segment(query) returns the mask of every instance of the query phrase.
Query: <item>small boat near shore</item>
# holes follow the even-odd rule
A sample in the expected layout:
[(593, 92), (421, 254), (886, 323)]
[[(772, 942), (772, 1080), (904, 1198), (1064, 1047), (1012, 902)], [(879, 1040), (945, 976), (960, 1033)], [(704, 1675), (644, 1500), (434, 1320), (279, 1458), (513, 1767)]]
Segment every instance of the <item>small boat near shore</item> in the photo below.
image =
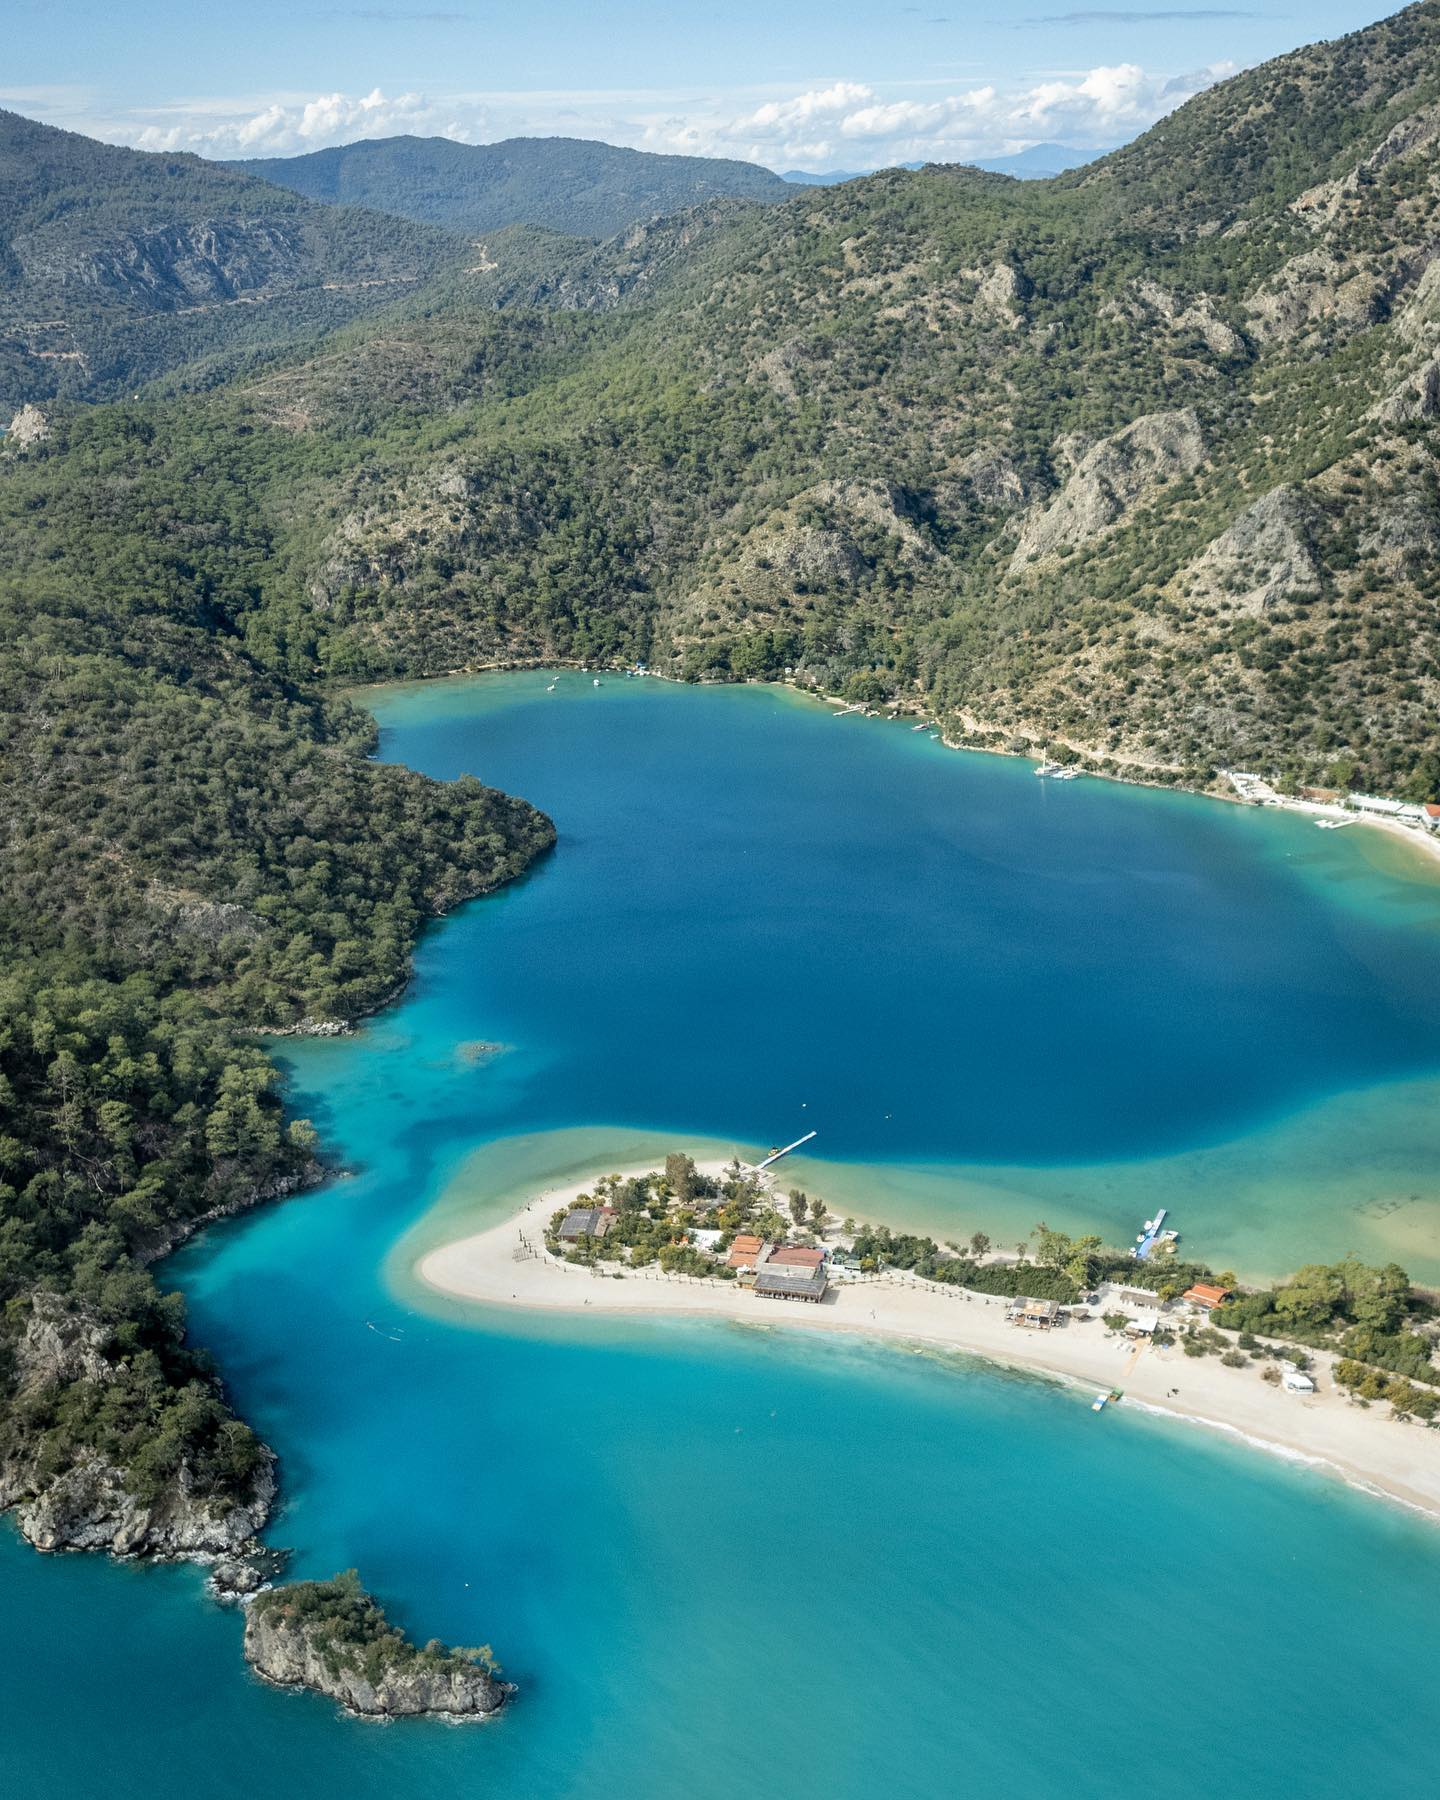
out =
[(1118, 1403), (1123, 1397), (1123, 1391), (1117, 1388), (1113, 1388), (1106, 1393), (1098, 1396), (1092, 1403), (1091, 1411), (1102, 1412), (1110, 1403)]
[(1079, 771), (1074, 767), (1047, 760), (1039, 764), (1034, 772), (1037, 777), (1059, 780), (1072, 780), (1078, 777)]

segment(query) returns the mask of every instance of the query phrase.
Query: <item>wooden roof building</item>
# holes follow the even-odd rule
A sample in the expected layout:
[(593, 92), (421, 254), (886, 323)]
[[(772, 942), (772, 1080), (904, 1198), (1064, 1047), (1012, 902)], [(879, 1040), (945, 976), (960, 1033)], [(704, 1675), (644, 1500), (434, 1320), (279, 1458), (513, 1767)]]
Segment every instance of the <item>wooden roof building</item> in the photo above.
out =
[(772, 1258), (761, 1265), (755, 1276), (754, 1292), (762, 1297), (818, 1303), (823, 1299), (827, 1286), (827, 1277), (823, 1265), (812, 1268), (790, 1265), (776, 1266)]
[(1058, 1322), (1060, 1311), (1059, 1303), (1053, 1300), (1023, 1299), (1014, 1302), (1007, 1310), (1007, 1318), (1011, 1322), (1035, 1329), (1049, 1329)]
[(605, 1206), (572, 1209), (562, 1222), (557, 1235), (562, 1242), (572, 1243), (603, 1237), (616, 1217), (615, 1209)]

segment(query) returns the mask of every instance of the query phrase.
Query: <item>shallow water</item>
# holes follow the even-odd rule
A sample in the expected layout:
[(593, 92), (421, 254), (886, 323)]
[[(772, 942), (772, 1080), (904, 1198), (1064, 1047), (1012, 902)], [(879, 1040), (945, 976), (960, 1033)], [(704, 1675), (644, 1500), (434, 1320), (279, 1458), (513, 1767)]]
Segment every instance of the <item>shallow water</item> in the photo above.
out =
[(0, 1651), (9, 1701), (0, 1765), (10, 1791), (363, 1796), (832, 1797), (1214, 1792), (1217, 1751), (1238, 1789), (1338, 1796), (1410, 1794), (1439, 1719), (1440, 1530), (1295, 1467), (1123, 1408), (1097, 1418), (1075, 1391), (955, 1360), (720, 1325), (500, 1319), (414, 1300), (407, 1272), (417, 1246), (572, 1170), (646, 1160), (676, 1142), (750, 1148), (818, 1129), (800, 1178), (841, 1205), (939, 1229), (1022, 1234), (1038, 1217), (1121, 1232), (1166, 1198), (1197, 1253), (1261, 1269), (1352, 1246), (1440, 1273), (1434, 1093), (1440, 1060), (1440, 890), (1402, 857), (1295, 820), (1082, 781), (1051, 790), (1021, 764), (946, 754), (921, 733), (842, 719), (765, 689), (706, 691), (525, 676), (398, 691), (382, 701), (386, 753), (447, 776), (469, 767), (553, 810), (562, 844), (527, 881), (429, 934), (412, 994), (353, 1040), (283, 1045), (294, 1097), (354, 1172), (321, 1191), (213, 1229), (170, 1264), (243, 1409), (282, 1453), (285, 1506), (271, 1533), (307, 1575), (353, 1564), (418, 1633), (493, 1644), (523, 1693), (498, 1725), (365, 1727), (242, 1676), (238, 1620), (200, 1599), (197, 1574), (38, 1558), (0, 1537)]

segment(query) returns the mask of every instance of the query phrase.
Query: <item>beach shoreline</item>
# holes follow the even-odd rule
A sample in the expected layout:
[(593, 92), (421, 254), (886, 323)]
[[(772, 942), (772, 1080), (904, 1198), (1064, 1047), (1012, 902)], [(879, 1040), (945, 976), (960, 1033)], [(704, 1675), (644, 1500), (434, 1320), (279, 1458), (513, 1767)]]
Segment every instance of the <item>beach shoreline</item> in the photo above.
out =
[[(1329, 1355), (1314, 1352), (1315, 1394), (1290, 1393), (1261, 1379), (1259, 1365), (1227, 1369), (1216, 1357), (1189, 1357), (1180, 1349), (1136, 1344), (1109, 1332), (1098, 1317), (1036, 1333), (1006, 1322), (1007, 1299), (896, 1275), (834, 1284), (821, 1305), (761, 1299), (737, 1282), (666, 1275), (654, 1269), (627, 1271), (621, 1279), (553, 1259), (542, 1244), (552, 1214), (592, 1189), (597, 1171), (583, 1179), (545, 1190), (498, 1224), (429, 1249), (414, 1259), (413, 1274), (424, 1287), (448, 1300), (475, 1306), (582, 1318), (723, 1320), (744, 1325), (846, 1334), (893, 1346), (923, 1346), (1047, 1376), (1093, 1395), (1119, 1387), (1130, 1406), (1204, 1427), (1440, 1521), (1440, 1436), (1417, 1422), (1402, 1423), (1345, 1398), (1334, 1385)], [(649, 1169), (617, 1171), (625, 1180)], [(723, 1164), (704, 1164), (703, 1172), (716, 1174)]]

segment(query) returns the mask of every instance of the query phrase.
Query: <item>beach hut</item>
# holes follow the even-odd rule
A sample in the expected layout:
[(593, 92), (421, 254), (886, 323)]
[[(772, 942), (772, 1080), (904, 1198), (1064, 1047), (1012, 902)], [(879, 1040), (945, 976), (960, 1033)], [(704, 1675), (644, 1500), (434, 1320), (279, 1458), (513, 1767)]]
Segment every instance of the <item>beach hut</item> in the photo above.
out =
[(1312, 1393), (1316, 1391), (1313, 1379), (1307, 1374), (1298, 1369), (1296, 1365), (1288, 1361), (1282, 1363), (1282, 1386), (1286, 1391), (1302, 1393)]
[(1132, 1338), (1141, 1338), (1153, 1335), (1159, 1325), (1159, 1314), (1157, 1309), (1141, 1309), (1129, 1318), (1124, 1328), (1125, 1335)]
[(1007, 1321), (1032, 1329), (1048, 1330), (1058, 1323), (1060, 1312), (1059, 1303), (1053, 1300), (1021, 1299), (1013, 1303), (1007, 1311)]

